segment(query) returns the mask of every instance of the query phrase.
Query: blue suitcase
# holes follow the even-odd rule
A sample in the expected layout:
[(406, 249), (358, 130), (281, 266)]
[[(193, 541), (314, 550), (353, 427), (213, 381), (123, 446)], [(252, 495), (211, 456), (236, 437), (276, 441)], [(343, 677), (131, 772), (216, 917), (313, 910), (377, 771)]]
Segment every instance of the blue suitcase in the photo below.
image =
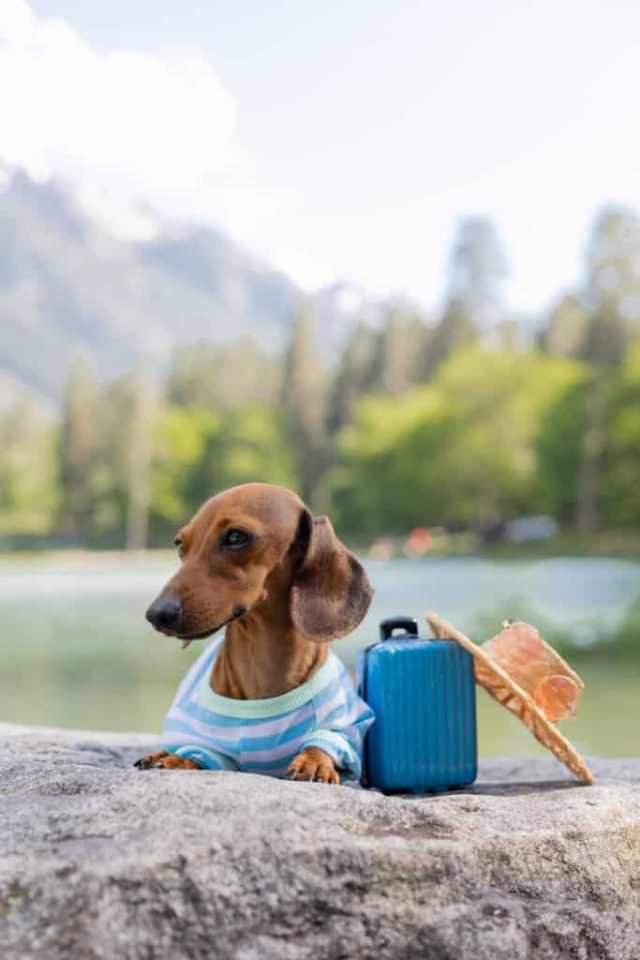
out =
[[(358, 658), (358, 687), (360, 695), (373, 709), (376, 719), (364, 742), (363, 783), (387, 792), (400, 791), (423, 792), (444, 790), (473, 783), (477, 774), (477, 747), (475, 681), (472, 656), (454, 641), (419, 638), (416, 619), (395, 616), (380, 623), (380, 641), (361, 651)], [(393, 635), (398, 628), (404, 631), (399, 635)]]

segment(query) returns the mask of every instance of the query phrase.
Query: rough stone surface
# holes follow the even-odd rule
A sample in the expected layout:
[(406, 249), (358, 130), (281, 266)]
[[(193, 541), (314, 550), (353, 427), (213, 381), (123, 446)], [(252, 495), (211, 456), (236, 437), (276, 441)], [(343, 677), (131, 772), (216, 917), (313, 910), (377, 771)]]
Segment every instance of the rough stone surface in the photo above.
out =
[(80, 958), (233, 958), (237, 960), (288, 960), (292, 958), (446, 958), (450, 960), (540, 960), (544, 958), (637, 960), (640, 955), (640, 760), (591, 760), (599, 782), (593, 788), (576, 785), (553, 760), (492, 760), (482, 763), (478, 783), (471, 789), (430, 797), (388, 797), (359, 789), (277, 781), (248, 774), (134, 770), (130, 763), (154, 744), (149, 737), (45, 730), (0, 725), (0, 958)]

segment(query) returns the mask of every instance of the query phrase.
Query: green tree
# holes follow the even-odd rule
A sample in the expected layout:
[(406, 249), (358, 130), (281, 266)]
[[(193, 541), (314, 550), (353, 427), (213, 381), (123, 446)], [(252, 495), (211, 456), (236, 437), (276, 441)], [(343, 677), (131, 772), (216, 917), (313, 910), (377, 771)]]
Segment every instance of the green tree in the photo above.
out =
[(288, 486), (295, 486), (296, 476), (296, 462), (295, 453), (288, 444), (285, 427), (277, 409), (255, 404), (235, 409), (225, 420), (220, 440), (224, 454), (220, 463), (219, 488), (256, 480)]
[(640, 527), (640, 492), (639, 488), (640, 468), (640, 345), (636, 345), (627, 355), (621, 371), (612, 388), (609, 400), (609, 415), (607, 425), (607, 447), (603, 468), (601, 492), (601, 508), (604, 519), (609, 527)]
[(127, 549), (143, 549), (147, 544), (151, 490), (150, 489), (150, 475), (154, 446), (153, 440), (159, 408), (159, 386), (143, 369), (130, 376), (129, 409), (125, 432), (126, 440), (126, 512), (125, 545)]
[(640, 221), (634, 213), (624, 208), (609, 207), (601, 212), (594, 223), (587, 259), (587, 295), (591, 310), (582, 354), (592, 370), (588, 396), (579, 475), (576, 514), (576, 525), (584, 532), (594, 531), (600, 524), (600, 498), (602, 471), (605, 459), (607, 441), (606, 426), (609, 414), (608, 405), (613, 383), (629, 344), (640, 331)]
[(579, 378), (581, 368), (575, 363), (535, 355), (489, 352), (474, 349), (454, 356), (444, 365), (431, 385), (414, 389), (398, 398), (370, 397), (361, 401), (354, 426), (345, 430), (341, 439), (341, 461), (333, 475), (334, 495), (344, 526), (372, 533), (406, 529), (417, 524), (471, 524), (503, 519), (539, 508), (544, 500), (537, 473), (536, 444), (548, 411), (560, 394)]
[(221, 436), (223, 419), (216, 413), (198, 407), (166, 406), (157, 418), (154, 440), (154, 448), (150, 476), (150, 518), (153, 542), (166, 543), (171, 531), (183, 524), (199, 505), (213, 493), (218, 477), (207, 475), (208, 469), (207, 457)]
[(469, 348), (477, 341), (478, 337), (468, 309), (462, 300), (455, 298), (448, 303), (440, 321), (434, 330), (426, 346), (423, 365), (425, 374), (424, 379), (430, 379), (442, 363), (455, 353)]
[(93, 491), (92, 487), (96, 436), (96, 411), (98, 388), (94, 372), (87, 360), (81, 357), (72, 365), (64, 390), (59, 449), (61, 496), (61, 515), (60, 520), (63, 530), (73, 538), (82, 541), (89, 535), (93, 508)]
[(54, 424), (27, 395), (22, 394), (0, 413), (0, 448), (2, 452), (0, 459), (0, 529), (4, 535), (31, 536), (51, 533), (58, 504), (58, 496)]
[(103, 389), (99, 398), (96, 435), (95, 468), (93, 472), (94, 506), (92, 520), (92, 536), (100, 540), (136, 549), (146, 546), (151, 493), (151, 472), (156, 424), (161, 408), (160, 388), (148, 373), (140, 369), (111, 382)]
[(371, 384), (371, 375), (376, 336), (373, 330), (361, 322), (354, 329), (342, 353), (331, 390), (327, 420), (328, 429), (331, 435), (351, 422), (357, 401)]
[(375, 338), (374, 347), (369, 374), (365, 383), (370, 392), (400, 394), (418, 381), (422, 373), (420, 362), (425, 353), (429, 335), (429, 331), (415, 310), (404, 304), (397, 304), (388, 311), (385, 323)]
[(542, 507), (564, 525), (571, 526), (575, 520), (579, 491), (579, 479), (583, 440), (586, 427), (586, 413), (589, 385), (588, 371), (584, 367), (581, 373), (561, 391), (549, 409), (536, 443), (536, 454), (539, 470), (539, 483)]
[(281, 378), (281, 362), (279, 357), (268, 353), (249, 335), (224, 343), (204, 341), (177, 347), (174, 351), (167, 389), (169, 401), (174, 404), (211, 410), (224, 410), (255, 402), (273, 404), (278, 400)]
[(574, 357), (584, 356), (589, 317), (589, 313), (585, 304), (581, 298), (575, 294), (566, 294), (556, 303), (551, 312), (540, 339), (541, 348), (546, 352), (555, 356)]
[(315, 339), (314, 315), (310, 304), (302, 305), (292, 324), (291, 334), (285, 358), (281, 394), (288, 441), (294, 453), (299, 491), (302, 498), (316, 509), (320, 509), (324, 504), (323, 482), (328, 458), (326, 423), (327, 383)]

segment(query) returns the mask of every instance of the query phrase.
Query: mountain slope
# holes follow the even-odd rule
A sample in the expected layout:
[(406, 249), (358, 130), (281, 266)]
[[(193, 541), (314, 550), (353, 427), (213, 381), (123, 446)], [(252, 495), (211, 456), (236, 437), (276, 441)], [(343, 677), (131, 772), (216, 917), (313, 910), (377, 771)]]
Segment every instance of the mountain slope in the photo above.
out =
[(146, 244), (123, 243), (108, 235), (79, 210), (72, 196), (57, 184), (36, 184), (19, 172), (0, 196), (0, 370), (51, 399), (58, 399), (69, 363), (80, 352), (91, 358), (101, 379), (111, 377), (129, 369), (144, 356), (161, 367), (165, 365), (173, 343), (203, 338), (220, 340), (250, 332), (266, 347), (279, 346), (287, 333), (298, 294), (294, 285), (283, 275), (257, 262), (220, 233), (200, 227), (162, 236)]

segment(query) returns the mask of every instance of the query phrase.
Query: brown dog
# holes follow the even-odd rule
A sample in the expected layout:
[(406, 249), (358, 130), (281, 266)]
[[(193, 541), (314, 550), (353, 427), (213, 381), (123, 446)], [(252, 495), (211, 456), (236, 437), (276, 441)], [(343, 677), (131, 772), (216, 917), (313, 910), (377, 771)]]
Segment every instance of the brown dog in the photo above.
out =
[[(327, 660), (331, 640), (350, 633), (366, 615), (373, 592), (360, 562), (338, 541), (328, 517), (314, 518), (295, 493), (282, 487), (255, 482), (229, 489), (208, 500), (175, 539), (183, 563), (148, 609), (146, 617), (162, 633), (182, 639), (183, 645), (209, 636), (226, 626), (225, 637), (208, 682), (215, 694), (238, 700), (257, 700), (280, 696), (304, 684)], [(296, 755), (287, 772), (292, 778), (340, 782), (333, 758), (317, 747), (309, 747)], [(198, 764), (163, 751), (141, 759), (136, 765), (142, 768), (198, 768)]]

